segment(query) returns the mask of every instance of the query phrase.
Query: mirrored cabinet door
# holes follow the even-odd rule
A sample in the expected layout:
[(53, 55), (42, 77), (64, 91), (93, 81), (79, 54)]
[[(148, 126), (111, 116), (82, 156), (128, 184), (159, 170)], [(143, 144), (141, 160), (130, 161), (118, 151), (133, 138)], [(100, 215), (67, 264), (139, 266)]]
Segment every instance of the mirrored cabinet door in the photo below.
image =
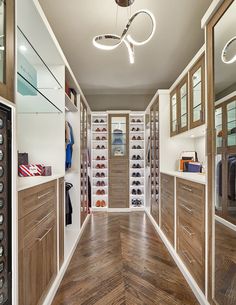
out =
[(201, 125), (205, 123), (205, 57), (203, 56), (195, 65), (191, 70), (190, 73), (190, 128), (194, 128)]
[(179, 133), (188, 130), (188, 77), (186, 76), (182, 81), (179, 86), (179, 109), (179, 115), (178, 120), (179, 118), (178, 127), (179, 125), (178, 131)]
[(14, 96), (14, 0), (0, 0), (0, 96), (1, 96), (13, 102)]

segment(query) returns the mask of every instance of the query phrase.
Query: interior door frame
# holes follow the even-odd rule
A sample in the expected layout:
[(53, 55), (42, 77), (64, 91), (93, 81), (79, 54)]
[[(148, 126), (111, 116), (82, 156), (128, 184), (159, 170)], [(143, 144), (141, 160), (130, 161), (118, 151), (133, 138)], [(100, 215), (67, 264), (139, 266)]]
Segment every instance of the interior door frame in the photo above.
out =
[(214, 258), (214, 238), (215, 230), (214, 226), (215, 218), (214, 203), (215, 173), (216, 136), (215, 123), (215, 105), (214, 82), (214, 36), (213, 29), (225, 12), (229, 7), (235, 0), (225, 0), (211, 19), (207, 25), (206, 30), (207, 69), (207, 148), (208, 176), (207, 180), (208, 194), (207, 198), (208, 202), (208, 269), (208, 300), (210, 304), (218, 304), (214, 299), (214, 264), (213, 266)]

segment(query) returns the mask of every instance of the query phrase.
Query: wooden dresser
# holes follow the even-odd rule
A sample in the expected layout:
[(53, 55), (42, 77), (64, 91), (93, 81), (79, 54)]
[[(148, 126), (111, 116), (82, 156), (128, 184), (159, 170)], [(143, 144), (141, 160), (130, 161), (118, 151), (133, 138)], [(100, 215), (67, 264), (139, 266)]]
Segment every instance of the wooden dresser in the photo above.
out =
[(202, 291), (205, 291), (205, 185), (177, 178), (176, 181), (176, 194), (177, 216), (177, 252), (198, 284)]
[(57, 223), (56, 219), (57, 215), (56, 209), (57, 195), (57, 181), (52, 181), (41, 185), (24, 190), (19, 192), (18, 204), (19, 214), (19, 304), (24, 305), (37, 305), (42, 304), (44, 298), (57, 274)]

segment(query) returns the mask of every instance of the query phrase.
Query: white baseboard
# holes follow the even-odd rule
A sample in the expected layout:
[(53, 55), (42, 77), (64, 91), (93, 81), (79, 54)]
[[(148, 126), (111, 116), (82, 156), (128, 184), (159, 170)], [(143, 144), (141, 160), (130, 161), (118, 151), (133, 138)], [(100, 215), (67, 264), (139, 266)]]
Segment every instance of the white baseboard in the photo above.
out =
[(85, 228), (88, 222), (90, 215), (88, 215), (85, 220), (78, 235), (78, 237), (71, 250), (66, 261), (65, 260), (61, 268), (58, 273), (56, 278), (51, 287), (43, 303), (43, 305), (51, 305), (52, 302), (54, 298), (62, 280), (67, 269), (74, 253), (77, 247)]
[(160, 237), (174, 260), (181, 272), (188, 283), (191, 289), (201, 305), (210, 305), (206, 298), (206, 297), (198, 286), (196, 282), (180, 258), (177, 253), (168, 240), (163, 233), (160, 228), (156, 223), (154, 219), (147, 209), (146, 213), (151, 221), (157, 232)]

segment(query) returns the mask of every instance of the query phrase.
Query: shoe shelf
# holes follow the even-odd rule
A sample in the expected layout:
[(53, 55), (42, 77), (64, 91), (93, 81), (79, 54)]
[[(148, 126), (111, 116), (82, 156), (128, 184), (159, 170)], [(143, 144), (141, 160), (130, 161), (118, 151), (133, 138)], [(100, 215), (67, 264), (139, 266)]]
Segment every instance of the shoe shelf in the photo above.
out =
[(104, 210), (108, 208), (108, 172), (109, 174), (108, 167), (108, 118), (107, 114), (98, 113), (100, 114), (92, 114), (92, 137), (91, 141), (92, 153), (92, 177), (91, 181), (92, 195), (92, 209), (95, 211)]
[(130, 208), (134, 210), (143, 210), (145, 206), (145, 140), (144, 142), (145, 136), (145, 115), (142, 113), (131, 113), (130, 116), (129, 130), (130, 150)]

